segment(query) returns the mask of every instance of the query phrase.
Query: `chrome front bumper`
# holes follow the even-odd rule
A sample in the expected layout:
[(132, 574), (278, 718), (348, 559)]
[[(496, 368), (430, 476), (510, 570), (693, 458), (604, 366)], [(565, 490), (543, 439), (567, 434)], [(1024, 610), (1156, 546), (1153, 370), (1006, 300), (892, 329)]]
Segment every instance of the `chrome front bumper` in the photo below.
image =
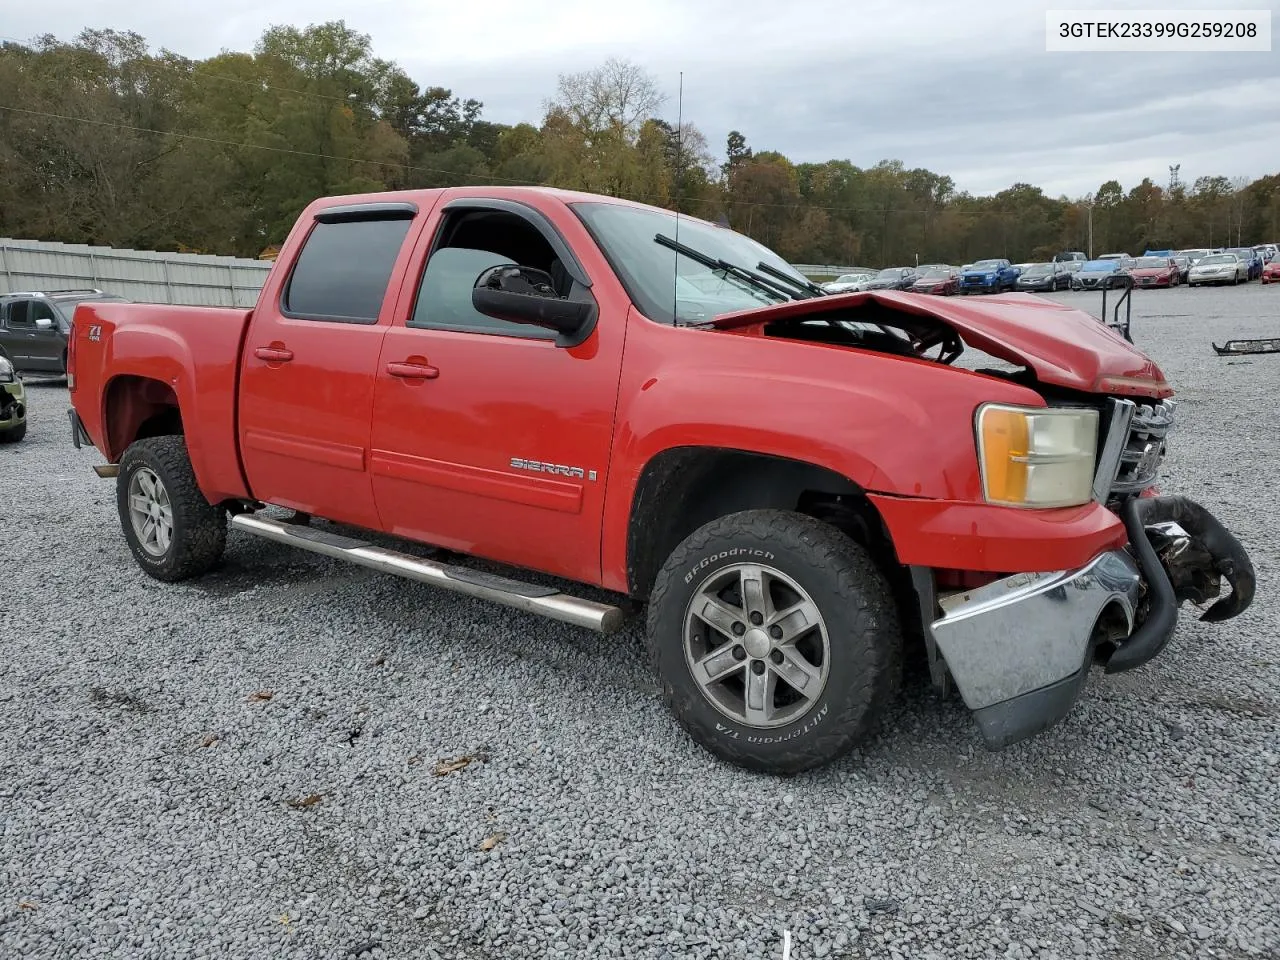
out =
[[(953, 682), (974, 715), (987, 746), (996, 750), (1034, 735), (1061, 721), (1069, 712), (1096, 661), (1109, 673), (1135, 669), (1163, 652), (1176, 628), (1180, 603), (1216, 601), (1199, 616), (1202, 621), (1219, 622), (1236, 617), (1252, 604), (1257, 578), (1250, 557), (1237, 539), (1201, 505), (1183, 496), (1130, 497), (1119, 510), (1129, 541), (1127, 549), (1104, 552), (1079, 570), (1016, 574), (971, 590), (937, 597), (933, 571), (913, 566), (910, 573), (919, 599), (934, 684), (944, 690)], [(1222, 579), (1231, 586), (1231, 594), (1219, 596)]]
[(931, 623), (932, 640), (966, 705), (972, 710), (987, 745), (995, 750), (1038, 733), (1060, 721), (1070, 710), (1094, 660), (1095, 628), (1104, 612), (1114, 605), (1123, 617), (1127, 634), (1133, 632), (1144, 580), (1136, 562), (1125, 550), (1105, 552), (1079, 570), (1016, 574), (976, 589), (937, 598), (943, 615)]

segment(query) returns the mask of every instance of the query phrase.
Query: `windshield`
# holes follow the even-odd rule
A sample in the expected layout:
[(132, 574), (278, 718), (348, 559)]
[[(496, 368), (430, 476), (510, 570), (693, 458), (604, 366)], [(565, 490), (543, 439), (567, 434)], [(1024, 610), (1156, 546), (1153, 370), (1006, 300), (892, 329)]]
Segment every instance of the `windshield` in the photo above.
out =
[(946, 279), (950, 277), (952, 273), (949, 269), (933, 268), (925, 271), (920, 276), (925, 279)]
[(845, 274), (838, 277), (835, 282), (843, 284), (848, 283), (856, 283), (875, 275), (869, 272), (865, 273), (855, 273)]
[[(684, 217), (678, 218), (671, 212), (616, 203), (590, 201), (571, 204), (573, 209), (594, 237), (639, 309), (652, 320), (669, 324), (677, 320), (696, 322), (710, 320), (717, 315), (786, 301), (790, 298), (707, 266), (654, 241), (660, 233), (700, 253), (754, 271), (761, 261), (803, 285), (805, 278), (775, 253), (753, 240), (731, 230)], [(677, 275), (681, 280), (678, 294), (679, 308), (672, 311), (677, 295)]]
[(1226, 264), (1230, 264), (1236, 262), (1237, 258), (1231, 254), (1218, 254), (1203, 257), (1199, 261), (1199, 265)]
[(879, 272), (878, 277), (884, 279), (896, 279), (901, 277), (901, 272), (900, 268), (884, 268)]
[(1002, 266), (1002, 262), (998, 260), (981, 260), (976, 262), (972, 265), (972, 269), (980, 270), (989, 269), (996, 269)]
[(1030, 277), (1044, 276), (1054, 272), (1053, 266), (1049, 264), (1037, 264), (1029, 266), (1023, 273), (1023, 276)]
[(1138, 268), (1164, 268), (1168, 267), (1168, 258), (1156, 257), (1143, 257), (1137, 259), (1136, 264)]
[(1088, 272), (1111, 272), (1115, 270), (1117, 266), (1116, 261), (1110, 260), (1102, 260), (1098, 261), (1091, 261), (1085, 264), (1081, 271)]

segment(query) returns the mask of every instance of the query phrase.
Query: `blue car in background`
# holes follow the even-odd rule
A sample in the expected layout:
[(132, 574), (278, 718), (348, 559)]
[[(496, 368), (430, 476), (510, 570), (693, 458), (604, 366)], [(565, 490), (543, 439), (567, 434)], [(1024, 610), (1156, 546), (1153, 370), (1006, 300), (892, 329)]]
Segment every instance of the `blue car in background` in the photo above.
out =
[(1247, 280), (1251, 281), (1260, 277), (1264, 266), (1262, 255), (1254, 248), (1239, 247), (1235, 248), (1226, 248), (1223, 252), (1234, 254), (1247, 264), (1248, 271)]
[(996, 293), (1006, 290), (1013, 290), (1021, 273), (1008, 259), (989, 259), (977, 261), (961, 273), (959, 284), (960, 294), (979, 293)]
[(1124, 285), (1126, 274), (1123, 262), (1117, 259), (1103, 259), (1086, 262), (1072, 277), (1071, 290), (1106, 289)]

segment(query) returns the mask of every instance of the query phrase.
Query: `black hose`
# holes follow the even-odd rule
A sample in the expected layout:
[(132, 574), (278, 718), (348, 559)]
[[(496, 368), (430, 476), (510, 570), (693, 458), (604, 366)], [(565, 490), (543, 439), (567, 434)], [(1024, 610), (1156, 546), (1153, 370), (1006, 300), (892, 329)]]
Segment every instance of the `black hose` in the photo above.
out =
[(1105, 669), (1108, 674), (1124, 671), (1144, 664), (1159, 654), (1167, 644), (1176, 626), (1178, 615), (1178, 602), (1169, 577), (1145, 533), (1144, 510), (1139, 504), (1153, 502), (1153, 498), (1146, 499), (1134, 497), (1123, 506), (1122, 515), (1131, 545), (1148, 586), (1148, 614), (1136, 631), (1108, 659)]

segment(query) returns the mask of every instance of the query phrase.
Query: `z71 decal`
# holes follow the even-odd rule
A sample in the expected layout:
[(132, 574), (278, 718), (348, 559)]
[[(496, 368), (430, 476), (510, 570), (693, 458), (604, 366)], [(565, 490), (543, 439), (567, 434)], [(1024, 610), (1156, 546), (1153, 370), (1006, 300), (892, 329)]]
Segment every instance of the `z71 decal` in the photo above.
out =
[(544, 473), (581, 479), (585, 478), (592, 482), (597, 481), (597, 470), (584, 471), (584, 468), (517, 458), (511, 458), (510, 463), (511, 468), (540, 473)]

